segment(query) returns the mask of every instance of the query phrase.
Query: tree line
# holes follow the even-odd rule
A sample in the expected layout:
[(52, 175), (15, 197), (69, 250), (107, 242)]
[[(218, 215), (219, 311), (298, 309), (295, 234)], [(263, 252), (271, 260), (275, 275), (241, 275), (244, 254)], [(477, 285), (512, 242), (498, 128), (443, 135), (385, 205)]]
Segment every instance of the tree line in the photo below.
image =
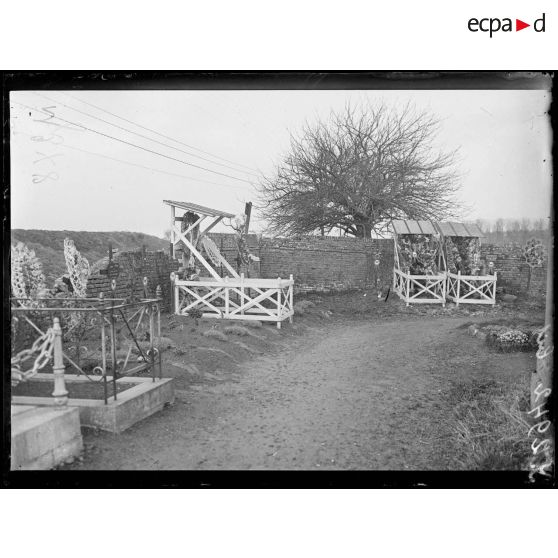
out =
[(518, 243), (523, 245), (532, 238), (536, 238), (543, 241), (548, 240), (549, 228), (549, 220), (544, 218), (532, 219), (527, 218), (517, 219), (507, 219), (500, 218), (491, 220), (485, 219), (479, 219), (472, 221), (482, 230), (485, 235), (482, 242), (493, 244), (499, 244)]

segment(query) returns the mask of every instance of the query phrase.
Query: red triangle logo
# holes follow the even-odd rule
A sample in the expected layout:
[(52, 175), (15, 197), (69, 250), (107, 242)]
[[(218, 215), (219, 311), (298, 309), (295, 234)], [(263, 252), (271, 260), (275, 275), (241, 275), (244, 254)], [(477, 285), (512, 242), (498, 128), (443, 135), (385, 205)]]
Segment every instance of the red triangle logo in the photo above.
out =
[(516, 31), (519, 31), (526, 28), (530, 26), (531, 25), (522, 21), (523, 20), (516, 19)]

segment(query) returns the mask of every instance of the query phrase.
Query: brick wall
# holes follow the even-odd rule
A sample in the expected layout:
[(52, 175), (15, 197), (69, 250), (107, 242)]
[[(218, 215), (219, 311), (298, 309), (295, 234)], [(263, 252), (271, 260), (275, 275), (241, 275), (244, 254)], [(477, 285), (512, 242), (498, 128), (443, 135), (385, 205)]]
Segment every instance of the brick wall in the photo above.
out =
[[(345, 237), (330, 237), (306, 236), (291, 238), (262, 238), (252, 234), (248, 236), (248, 250), (260, 258), (259, 270), (252, 268), (249, 276), (260, 276), (264, 278), (287, 278), (292, 274), (295, 280), (295, 292), (328, 291), (341, 291), (356, 288), (386, 288), (392, 284), (393, 270), (393, 241), (389, 239), (357, 239)], [(156, 285), (161, 285), (165, 302), (170, 302), (170, 273), (178, 269), (179, 263), (163, 251), (142, 253), (142, 251), (117, 253), (109, 266), (107, 258), (100, 266), (98, 271), (90, 277), (88, 284), (88, 296), (97, 296), (101, 292), (110, 297), (110, 280), (115, 277), (117, 284), (116, 297), (129, 297), (132, 287), (136, 296), (143, 296), (143, 277), (148, 276), (148, 294), (154, 297)], [(483, 244), (481, 250), (481, 257), (487, 261), (493, 261), (498, 275), (498, 285), (503, 287), (509, 292), (526, 292), (529, 269), (522, 256), (522, 246), (518, 244), (500, 245)], [(236, 269), (237, 250), (234, 235), (223, 233), (209, 233), (229, 263)], [(532, 270), (529, 294), (540, 295), (546, 292), (546, 266)], [(379, 266), (374, 265), (374, 260), (379, 260)]]
[[(209, 233), (208, 235), (215, 243), (224, 257), (235, 270), (237, 269), (237, 264), (236, 260), (238, 252), (237, 249), (237, 245), (234, 234), (226, 233)], [(260, 242), (257, 234), (248, 234), (246, 240), (248, 251), (255, 256), (259, 256), (260, 248)], [(255, 269), (252, 270), (251, 276), (259, 276)], [(225, 269), (222, 274), (227, 275), (227, 271)]]
[[(481, 257), (487, 261), (493, 261), (498, 275), (498, 286), (503, 287), (509, 292), (526, 292), (529, 278), (529, 267), (525, 261), (523, 255), (523, 246), (515, 243), (513, 244), (502, 245), (486, 244), (481, 246)], [(531, 278), (529, 290), (529, 294), (537, 296), (546, 294), (546, 261), (541, 268), (534, 268), (531, 272)]]
[[(137, 297), (144, 297), (143, 277), (148, 277), (147, 295), (154, 298), (157, 285), (161, 286), (165, 308), (170, 302), (170, 272), (178, 270), (178, 262), (171, 259), (168, 254), (162, 251), (152, 252), (133, 251), (129, 252), (120, 252), (115, 254), (111, 262), (106, 258), (95, 265), (95, 271), (89, 278), (87, 288), (87, 297), (98, 297), (102, 291), (105, 297), (128, 298), (132, 293)], [(116, 289), (113, 296), (111, 288), (111, 281), (114, 277), (116, 281)]]
[[(295, 292), (308, 291), (331, 291), (378, 286), (387, 287), (392, 283), (393, 253), (393, 244), (392, 240), (358, 239), (343, 237), (316, 237), (308, 236), (288, 239), (272, 239), (262, 238), (260, 244), (261, 276), (269, 278), (276, 277), (288, 278), (291, 273), (295, 277)], [(373, 264), (376, 258), (380, 263), (378, 267)]]

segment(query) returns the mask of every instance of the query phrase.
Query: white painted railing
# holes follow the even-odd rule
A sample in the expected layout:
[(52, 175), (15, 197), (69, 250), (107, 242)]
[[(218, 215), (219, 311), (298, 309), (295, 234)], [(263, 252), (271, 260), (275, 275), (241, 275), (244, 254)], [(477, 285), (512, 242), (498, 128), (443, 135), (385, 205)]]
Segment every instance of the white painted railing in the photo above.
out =
[(283, 320), (288, 319), (291, 323), (294, 312), (293, 295), (294, 281), (292, 274), (289, 279), (275, 279), (245, 278), (243, 274), (238, 278), (225, 278), (221, 280), (207, 278), (195, 281), (173, 278), (174, 304), (174, 310), (176, 314), (185, 315), (193, 311), (201, 311), (203, 317), (236, 320), (249, 320), (272, 321), (276, 322), (279, 329)]
[(463, 275), (459, 272), (455, 274), (447, 271), (447, 298), (455, 302), (456, 306), (460, 304), (476, 304), (495, 305), (495, 300), (496, 292), (497, 274), (481, 276), (469, 275)]

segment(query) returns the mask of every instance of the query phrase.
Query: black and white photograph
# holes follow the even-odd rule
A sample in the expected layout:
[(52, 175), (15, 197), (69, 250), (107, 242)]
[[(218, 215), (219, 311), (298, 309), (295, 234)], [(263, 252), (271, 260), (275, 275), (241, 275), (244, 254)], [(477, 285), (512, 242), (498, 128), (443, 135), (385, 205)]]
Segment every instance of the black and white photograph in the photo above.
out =
[(9, 238), (5, 242), (5, 342), (9, 347), (11, 375), (4, 374), (8, 471), (53, 471), (59, 481), (94, 472), (158, 472), (164, 475), (243, 471), (249, 485), (250, 474), (311, 471), (315, 483), (336, 472), (381, 474), (390, 474), (388, 484), (426, 474), (462, 472), (513, 474), (520, 485), (550, 482), (554, 477), (554, 436), (552, 394), (553, 255), (551, 75), (541, 72), (449, 74), (449, 85), (438, 74), (358, 75), (244, 75), (182, 75), (178, 85), (161, 75), (143, 79), (84, 72), (81, 79), (49, 72), (42, 76), (19, 74), (21, 85), (5, 92), (9, 126)]

